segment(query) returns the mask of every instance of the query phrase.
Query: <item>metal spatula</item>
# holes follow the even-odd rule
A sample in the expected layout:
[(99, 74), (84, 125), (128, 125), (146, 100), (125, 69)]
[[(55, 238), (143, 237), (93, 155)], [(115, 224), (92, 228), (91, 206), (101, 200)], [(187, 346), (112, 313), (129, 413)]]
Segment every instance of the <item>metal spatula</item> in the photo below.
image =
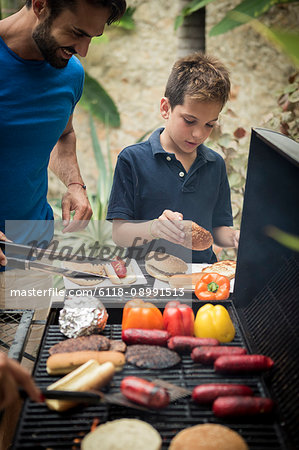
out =
[(192, 393), (191, 391), (187, 389), (180, 386), (178, 386), (160, 379), (155, 379), (151, 381), (158, 386), (161, 387), (165, 388), (168, 392), (170, 397), (170, 401), (172, 402), (177, 400), (191, 395)]

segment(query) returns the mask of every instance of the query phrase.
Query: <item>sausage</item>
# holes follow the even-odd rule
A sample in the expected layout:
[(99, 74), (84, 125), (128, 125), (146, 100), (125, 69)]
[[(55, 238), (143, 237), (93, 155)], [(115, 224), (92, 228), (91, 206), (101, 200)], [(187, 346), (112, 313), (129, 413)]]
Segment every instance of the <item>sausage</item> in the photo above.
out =
[(125, 278), (127, 274), (127, 271), (124, 260), (118, 259), (116, 260), (111, 261), (111, 264), (116, 274), (119, 278)]
[(235, 355), (221, 356), (215, 360), (214, 364), (214, 368), (216, 372), (229, 372), (233, 373), (246, 372), (255, 372), (270, 369), (274, 365), (274, 361), (269, 357), (262, 355), (255, 354), (253, 355)]
[(120, 388), (123, 395), (130, 400), (134, 402), (149, 408), (160, 409), (165, 407), (169, 404), (170, 398), (167, 390), (152, 383), (144, 379), (133, 376), (126, 376), (121, 382)]
[(192, 394), (192, 398), (195, 403), (202, 404), (211, 403), (217, 398), (221, 396), (252, 396), (253, 392), (251, 388), (245, 385), (238, 384), (216, 383), (212, 383), (210, 384), (204, 384), (196, 386), (193, 390)]
[(189, 336), (175, 336), (170, 338), (167, 345), (170, 350), (178, 351), (176, 352), (181, 353), (190, 353), (195, 347), (204, 346), (217, 346), (221, 343), (217, 339), (211, 338), (200, 338)]
[(262, 397), (240, 396), (228, 396), (224, 397), (218, 397), (214, 402), (212, 408), (215, 416), (220, 417), (236, 416), (245, 415), (252, 415), (264, 413), (268, 413), (272, 411), (274, 404), (271, 398)]
[(198, 347), (193, 349), (191, 356), (194, 362), (199, 363), (206, 364), (210, 364), (214, 362), (217, 358), (223, 355), (242, 355), (247, 353), (246, 349), (242, 347), (230, 346), (217, 346), (215, 347), (204, 346)]
[(163, 330), (153, 329), (136, 329), (130, 328), (128, 329), (122, 330), (122, 340), (127, 344), (134, 344), (132, 345), (138, 344), (153, 345), (166, 346), (167, 342), (171, 335), (167, 331)]

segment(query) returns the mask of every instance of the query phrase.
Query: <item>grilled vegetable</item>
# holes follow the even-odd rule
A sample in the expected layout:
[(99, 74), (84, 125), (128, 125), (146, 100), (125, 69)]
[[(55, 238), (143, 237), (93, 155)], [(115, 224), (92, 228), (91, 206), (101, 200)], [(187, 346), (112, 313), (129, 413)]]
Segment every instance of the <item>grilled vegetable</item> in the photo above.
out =
[(173, 336), (179, 335), (180, 336), (193, 336), (194, 328), (194, 314), (192, 308), (186, 304), (182, 304), (178, 301), (171, 301), (166, 304), (163, 314), (163, 318), (164, 328)]
[(119, 278), (125, 278), (127, 274), (127, 271), (126, 266), (124, 261), (120, 259), (115, 260), (111, 261), (111, 264), (116, 274)]
[(130, 400), (141, 405), (151, 408), (158, 409), (166, 407), (169, 403), (170, 399), (168, 392), (163, 388), (156, 385), (155, 384), (144, 379), (133, 376), (128, 376), (123, 379), (120, 386), (121, 391), (124, 396)]
[(193, 349), (191, 356), (194, 362), (199, 363), (206, 364), (210, 364), (214, 362), (217, 358), (223, 355), (242, 355), (247, 353), (246, 349), (242, 347), (224, 346), (217, 346), (213, 347), (207, 346), (198, 347)]
[(224, 397), (218, 397), (214, 402), (212, 407), (214, 414), (218, 417), (238, 416), (243, 415), (252, 415), (264, 413), (268, 413), (272, 411), (274, 404), (271, 398), (262, 397), (240, 396), (228, 396)]
[(123, 330), (130, 328), (145, 329), (164, 329), (162, 313), (153, 303), (145, 302), (140, 299), (135, 299), (127, 302), (125, 305), (123, 310), (122, 327)]
[(230, 280), (226, 276), (215, 273), (208, 273), (202, 277), (196, 284), (195, 289), (195, 294), (199, 300), (203, 300), (207, 301), (214, 300), (223, 300), (228, 299), (229, 295), (230, 287)]
[(153, 345), (166, 346), (167, 342), (171, 335), (167, 332), (168, 331), (151, 329), (152, 330), (132, 328), (130, 329), (126, 329), (122, 331), (122, 340), (128, 344), (144, 344)]
[(235, 329), (228, 312), (224, 306), (218, 305), (206, 304), (200, 308), (197, 313), (194, 325), (194, 333), (196, 337), (205, 338), (214, 338), (218, 340), (223, 343), (229, 342), (233, 340), (235, 335)]
[(253, 372), (270, 369), (274, 365), (274, 361), (270, 358), (266, 356), (254, 354), (255, 355), (237, 355), (221, 356), (215, 360), (214, 364), (214, 368), (216, 372), (232, 372), (236, 373), (243, 372)]
[(195, 403), (202, 404), (211, 403), (217, 398), (221, 396), (252, 396), (253, 392), (251, 388), (245, 385), (236, 384), (218, 383), (214, 383), (212, 384), (205, 384), (196, 386), (193, 390), (192, 394), (192, 398)]
[(176, 351), (179, 353), (191, 353), (192, 349), (201, 346), (218, 346), (220, 342), (216, 339), (212, 338), (200, 338), (188, 336), (174, 336), (169, 339), (167, 344), (169, 349)]

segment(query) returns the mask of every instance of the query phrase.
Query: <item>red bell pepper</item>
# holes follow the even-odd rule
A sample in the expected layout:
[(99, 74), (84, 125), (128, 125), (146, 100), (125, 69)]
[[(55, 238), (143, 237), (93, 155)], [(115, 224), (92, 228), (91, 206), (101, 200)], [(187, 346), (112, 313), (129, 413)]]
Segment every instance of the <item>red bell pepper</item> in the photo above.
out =
[(182, 304), (178, 301), (171, 301), (166, 304), (163, 314), (163, 319), (164, 327), (173, 337), (178, 335), (183, 336), (193, 336), (194, 328), (194, 314), (192, 308), (186, 304)]

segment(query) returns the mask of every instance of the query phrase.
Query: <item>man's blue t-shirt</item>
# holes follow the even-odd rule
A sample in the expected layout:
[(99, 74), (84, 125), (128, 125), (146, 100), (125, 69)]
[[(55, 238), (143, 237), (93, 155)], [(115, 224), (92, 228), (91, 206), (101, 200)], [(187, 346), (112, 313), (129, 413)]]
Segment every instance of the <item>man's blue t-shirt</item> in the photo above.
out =
[[(149, 220), (159, 217), (165, 209), (180, 212), (186, 220), (192, 220), (211, 232), (216, 227), (233, 225), (230, 197), (230, 192), (224, 160), (219, 154), (202, 144), (197, 148), (197, 157), (187, 173), (181, 162), (177, 160), (174, 154), (166, 152), (161, 146), (160, 137), (163, 127), (153, 133), (147, 141), (127, 147), (119, 154), (114, 176), (113, 184), (108, 207), (107, 219), (144, 220)], [(192, 261), (209, 263), (217, 261), (211, 247), (203, 252), (192, 251)], [(181, 255), (183, 251), (182, 247), (173, 245), (173, 254)]]
[(84, 70), (78, 59), (74, 55), (69, 61), (66, 67), (62, 69), (56, 69), (44, 61), (24, 60), (8, 48), (4, 41), (0, 37), (0, 190), (1, 194), (0, 209), (0, 230), (5, 231), (5, 220), (53, 220), (53, 212), (47, 201), (48, 180), (47, 169), (51, 152), (65, 128), (77, 102), (82, 94), (84, 79)]

